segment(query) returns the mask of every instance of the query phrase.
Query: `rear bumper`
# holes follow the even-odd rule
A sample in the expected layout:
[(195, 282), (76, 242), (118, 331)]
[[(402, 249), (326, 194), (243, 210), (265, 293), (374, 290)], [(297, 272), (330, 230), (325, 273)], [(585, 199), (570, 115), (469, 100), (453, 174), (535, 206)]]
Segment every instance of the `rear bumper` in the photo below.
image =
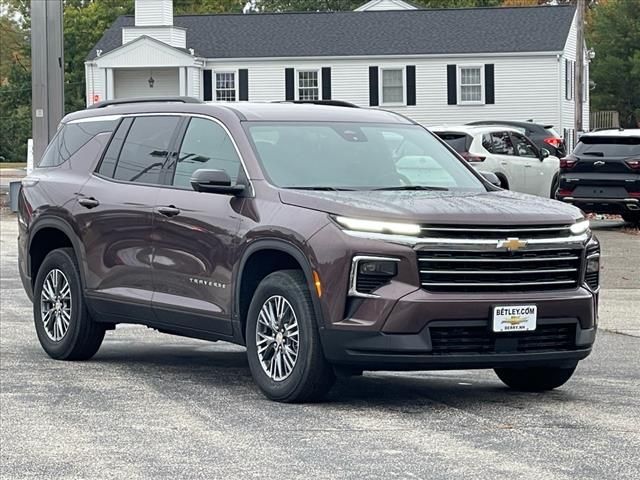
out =
[(569, 203), (587, 212), (620, 214), (626, 212), (640, 212), (640, 199), (634, 198), (604, 198), (595, 197), (587, 198), (567, 196), (558, 196), (557, 199), (564, 202)]
[[(486, 332), (492, 343), (491, 351), (484, 353), (435, 353), (429, 326), (414, 334), (387, 334), (380, 332), (369, 332), (334, 330), (325, 330), (321, 332), (325, 355), (330, 362), (337, 365), (343, 365), (365, 370), (424, 370), (475, 369), (542, 366), (571, 367), (590, 354), (596, 334), (597, 327), (584, 329), (574, 319), (575, 333), (574, 345), (562, 350), (520, 351), (518, 336), (513, 335), (509, 338), (500, 338), (498, 333)], [(448, 325), (453, 329), (470, 322), (437, 322), (440, 329)], [(553, 319), (540, 324), (541, 326), (556, 323), (566, 323), (568, 319)], [(476, 327), (479, 322), (472, 322)]]

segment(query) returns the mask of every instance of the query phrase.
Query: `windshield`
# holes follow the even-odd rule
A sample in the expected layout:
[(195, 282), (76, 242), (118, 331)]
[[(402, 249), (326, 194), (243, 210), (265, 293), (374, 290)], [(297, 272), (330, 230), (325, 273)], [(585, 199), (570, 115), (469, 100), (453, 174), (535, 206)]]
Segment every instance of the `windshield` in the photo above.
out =
[(574, 151), (575, 154), (579, 155), (605, 157), (624, 157), (640, 155), (640, 137), (612, 137), (604, 136), (600, 137), (594, 136), (586, 136), (581, 138)]
[(486, 191), (482, 183), (443, 145), (432, 135), (420, 126), (359, 123), (298, 122), (248, 122), (247, 128), (266, 176), (271, 183), (281, 188), (331, 189), (420, 189)]

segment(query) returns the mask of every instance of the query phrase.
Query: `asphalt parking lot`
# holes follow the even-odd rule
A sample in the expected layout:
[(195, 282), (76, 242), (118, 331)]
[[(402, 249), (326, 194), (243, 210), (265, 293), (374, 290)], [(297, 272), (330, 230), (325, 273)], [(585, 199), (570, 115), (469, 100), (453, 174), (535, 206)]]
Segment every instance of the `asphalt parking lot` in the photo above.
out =
[(17, 271), (16, 217), (6, 214), (0, 218), (0, 282), (1, 292), (0, 345), (0, 478), (168, 479), (181, 478), (282, 478), (577, 479), (628, 479), (640, 477), (640, 280), (640, 237), (620, 232), (619, 224), (600, 224), (597, 234), (603, 243), (603, 282), (600, 330), (593, 354), (581, 363), (573, 379), (562, 388), (544, 395), (509, 392), (490, 371), (395, 373), (373, 373), (338, 383), (324, 404), (282, 405), (265, 400), (252, 382), (243, 349), (226, 343), (209, 343), (164, 335), (141, 327), (122, 326), (107, 335), (99, 353), (89, 362), (64, 363), (50, 360), (39, 347), (32, 324), (31, 306), (21, 286)]

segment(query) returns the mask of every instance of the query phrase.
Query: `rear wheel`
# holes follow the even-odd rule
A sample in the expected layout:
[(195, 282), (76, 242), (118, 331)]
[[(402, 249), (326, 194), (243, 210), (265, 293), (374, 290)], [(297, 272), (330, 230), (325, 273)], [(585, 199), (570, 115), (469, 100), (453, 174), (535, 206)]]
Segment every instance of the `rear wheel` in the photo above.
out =
[(533, 367), (531, 368), (496, 368), (495, 372), (502, 382), (512, 389), (531, 392), (552, 390), (565, 384), (571, 377), (577, 367), (566, 368), (550, 367)]
[(34, 287), (34, 298), (33, 302), (35, 327), (41, 346), (50, 357), (63, 360), (85, 360), (91, 358), (98, 350), (106, 333), (103, 326), (92, 321), (86, 308), (81, 285), (79, 272), (74, 252), (71, 248), (55, 249), (46, 256), (37, 274)]
[(311, 296), (302, 272), (294, 270), (288, 270), (271, 273), (261, 282), (256, 290), (248, 312), (246, 332), (246, 340), (248, 361), (253, 378), (266, 396), (271, 399), (282, 402), (296, 402), (315, 401), (321, 399), (331, 387), (335, 379), (332, 367), (325, 359), (321, 347)]
[(625, 212), (622, 214), (622, 218), (627, 222), (633, 225), (640, 225), (640, 212)]

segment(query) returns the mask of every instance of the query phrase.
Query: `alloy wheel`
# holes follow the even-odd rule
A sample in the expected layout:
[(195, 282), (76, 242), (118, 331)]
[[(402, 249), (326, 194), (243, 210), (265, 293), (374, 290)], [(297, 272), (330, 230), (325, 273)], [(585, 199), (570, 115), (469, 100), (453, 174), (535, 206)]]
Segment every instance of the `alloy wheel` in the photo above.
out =
[(44, 280), (40, 297), (40, 310), (45, 332), (49, 339), (55, 342), (61, 341), (67, 333), (71, 319), (71, 301), (72, 301), (70, 285), (66, 276), (60, 269), (52, 269), (47, 275)]
[(296, 364), (299, 350), (299, 330), (297, 318), (294, 309), (285, 297), (278, 295), (274, 295), (266, 300), (260, 310), (256, 326), (256, 340), (257, 354), (262, 368), (269, 378), (275, 381), (282, 381), (290, 376)]

